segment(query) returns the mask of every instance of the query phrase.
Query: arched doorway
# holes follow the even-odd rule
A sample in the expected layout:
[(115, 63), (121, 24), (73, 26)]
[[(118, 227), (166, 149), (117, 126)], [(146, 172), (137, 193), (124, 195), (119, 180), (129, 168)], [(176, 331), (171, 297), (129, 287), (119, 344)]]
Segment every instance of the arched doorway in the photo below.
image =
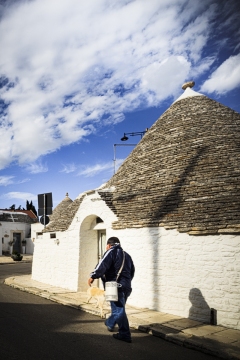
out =
[[(95, 215), (88, 215), (82, 222), (80, 229), (80, 244), (79, 267), (79, 272), (78, 291), (86, 291), (88, 287), (87, 283), (90, 273), (95, 267), (101, 258), (106, 248), (106, 227), (102, 219)], [(101, 287), (101, 281), (95, 281), (95, 285)]]

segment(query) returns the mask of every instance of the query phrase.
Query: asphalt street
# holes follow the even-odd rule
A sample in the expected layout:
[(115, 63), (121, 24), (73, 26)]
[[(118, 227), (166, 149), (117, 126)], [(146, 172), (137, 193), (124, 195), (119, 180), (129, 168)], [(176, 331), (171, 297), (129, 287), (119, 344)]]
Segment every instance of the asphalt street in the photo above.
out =
[(0, 270), (0, 360), (28, 360), (82, 359), (86, 360), (90, 359), (109, 360), (128, 359), (149, 360), (153, 359), (170, 360), (213, 360), (218, 358), (183, 347), (132, 329), (133, 342), (129, 344), (113, 339), (112, 334), (107, 331), (103, 321), (98, 317), (48, 300), (10, 287), (3, 284), (4, 279), (10, 276), (31, 274), (31, 263), (15, 263), (11, 265), (1, 265)]

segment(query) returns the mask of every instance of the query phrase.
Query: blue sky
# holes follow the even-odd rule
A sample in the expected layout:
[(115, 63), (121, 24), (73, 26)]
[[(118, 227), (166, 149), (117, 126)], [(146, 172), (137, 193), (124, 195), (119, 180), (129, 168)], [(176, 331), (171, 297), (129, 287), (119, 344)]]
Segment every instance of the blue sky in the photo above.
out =
[[(13, 204), (25, 206), (27, 200), (32, 201), (37, 209), (37, 194), (52, 192), (54, 207), (64, 198), (67, 191), (73, 201), (81, 192), (98, 187), (113, 175), (113, 145), (121, 143), (120, 139), (125, 132), (140, 132), (151, 126), (182, 92), (181, 86), (185, 81), (194, 80), (196, 84), (194, 90), (202, 93), (240, 112), (240, 2), (236, 0), (147, 0), (28, 0), (0, 0), (0, 137), (0, 208), (8, 208)], [(118, 166), (132, 150), (134, 146), (115, 146)], [(128, 144), (135, 144), (140, 140), (140, 136), (129, 137)]]

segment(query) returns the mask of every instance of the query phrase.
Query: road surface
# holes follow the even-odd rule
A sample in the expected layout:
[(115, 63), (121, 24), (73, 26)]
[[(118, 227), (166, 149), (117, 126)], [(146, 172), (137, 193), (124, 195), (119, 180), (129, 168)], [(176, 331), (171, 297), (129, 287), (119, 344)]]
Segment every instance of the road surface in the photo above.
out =
[(213, 360), (217, 358), (197, 351), (181, 347), (156, 337), (147, 334), (132, 330), (133, 343), (129, 344), (113, 339), (112, 334), (107, 331), (103, 321), (98, 317), (48, 300), (10, 287), (3, 284), (4, 279), (9, 276), (31, 274), (31, 264), (17, 263), (0, 266), (0, 360), (7, 360), (66, 360), (79, 359), (113, 360), (125, 359), (150, 360), (154, 359), (169, 360)]

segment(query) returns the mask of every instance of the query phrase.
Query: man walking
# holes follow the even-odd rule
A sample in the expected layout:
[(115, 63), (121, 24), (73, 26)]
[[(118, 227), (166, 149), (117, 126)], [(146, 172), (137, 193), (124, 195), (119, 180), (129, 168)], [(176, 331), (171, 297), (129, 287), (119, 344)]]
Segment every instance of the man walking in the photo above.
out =
[(115, 324), (117, 324), (120, 331), (112, 336), (116, 339), (131, 343), (131, 335), (127, 316), (125, 310), (125, 306), (127, 299), (131, 293), (132, 290), (131, 285), (131, 281), (133, 278), (135, 270), (133, 262), (130, 255), (128, 253), (124, 252), (117, 237), (110, 237), (107, 242), (106, 252), (104, 254), (102, 259), (91, 274), (88, 283), (89, 287), (95, 279), (101, 278), (105, 288), (105, 282), (110, 281), (116, 281), (117, 275), (123, 263), (123, 267), (118, 280), (119, 287), (118, 288), (118, 301), (110, 301), (111, 307), (111, 316), (104, 322), (108, 330), (112, 332), (114, 329)]

